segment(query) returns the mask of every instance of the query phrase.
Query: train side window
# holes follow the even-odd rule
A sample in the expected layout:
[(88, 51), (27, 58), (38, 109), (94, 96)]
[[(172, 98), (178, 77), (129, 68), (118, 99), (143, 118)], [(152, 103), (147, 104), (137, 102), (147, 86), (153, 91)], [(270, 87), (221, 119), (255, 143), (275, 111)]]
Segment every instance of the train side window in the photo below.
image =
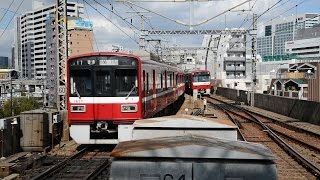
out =
[(169, 73), (167, 75), (167, 88), (171, 88), (172, 86), (172, 75), (173, 74)]
[(146, 87), (147, 89), (146, 90), (148, 95), (149, 91), (149, 73), (147, 73), (147, 77), (146, 80), (147, 78), (146, 83)]
[(143, 70), (143, 91), (147, 90), (146, 89), (145, 84), (145, 70)]
[(157, 73), (156, 82), (156, 88), (157, 92), (160, 92), (162, 89), (162, 74), (161, 73)]
[(167, 84), (166, 79), (167, 81), (167, 75), (166, 77), (167, 72), (165, 70), (163, 77), (163, 88), (167, 88)]
[(163, 74), (161, 74), (161, 89), (165, 88), (164, 87), (164, 82), (163, 84), (164, 77), (163, 79)]
[(153, 92), (156, 88), (156, 84), (155, 77), (155, 70), (153, 70), (153, 79), (152, 86)]
[(179, 75), (176, 75), (176, 87), (178, 85), (178, 81)]
[(176, 85), (175, 80), (175, 73), (172, 74), (172, 79), (173, 87)]

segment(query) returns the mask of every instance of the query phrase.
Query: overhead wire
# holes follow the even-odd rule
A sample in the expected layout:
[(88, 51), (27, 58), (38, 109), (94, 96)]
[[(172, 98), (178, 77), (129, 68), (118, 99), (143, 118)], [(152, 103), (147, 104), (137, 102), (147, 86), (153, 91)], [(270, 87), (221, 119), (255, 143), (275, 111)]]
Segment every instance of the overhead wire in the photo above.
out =
[(124, 18), (118, 14), (113, 11), (109, 9), (105, 6), (99, 2), (95, 0), (92, 0), (107, 10), (115, 15), (119, 18), (124, 21), (130, 26), (134, 27), (135, 29), (140, 30), (138, 28), (126, 20), (124, 19), (126, 18)]
[[(285, 11), (280, 14), (279, 14), (276, 16), (275, 16), (268, 21), (264, 22), (266, 23), (270, 22), (277, 17), (281, 16), (291, 10), (298, 7), (298, 6), (306, 1), (307, 0), (304, 0), (300, 2), (301, 3), (296, 4)], [(264, 25), (262, 25), (257, 26), (260, 27)], [(287, 0), (289, 1), (291, 0)]]
[(116, 27), (123, 33), (137, 44), (139, 45), (139, 42), (138, 42), (123, 30), (117, 25), (114, 23), (107, 17), (96, 8), (94, 7), (89, 3), (85, 0), (82, 0), (87, 4), (93, 9), (96, 11), (111, 23)]
[[(6, 10), (3, 16), (1, 17), (0, 22), (1, 22), (11, 7), (15, 0), (12, 0), (12, 1), (9, 6)], [(14, 13), (14, 15), (15, 15), (15, 14)]]
[[(9, 22), (5, 28), (2, 32), (0, 36), (0, 40), (1, 38), (6, 30), (7, 30), (8, 26), (10, 25), (12, 21), (15, 16), (12, 16), (12, 17)], [(15, 14), (16, 14), (18, 10), (19, 10), (21, 6), (24, 1), (25, 0), (22, 0), (19, 5), (15, 12)]]
[[(95, 43), (97, 50), (98, 52), (99, 50), (99, 49), (95, 35), (94, 30), (93, 31), (93, 39)], [(88, 11), (87, 11), (85, 3), (84, 4), (84, 8), (87, 15), (88, 20), (91, 21), (90, 18)], [(90, 42), (91, 44), (91, 41)], [(92, 47), (92, 44), (91, 45)]]
[[(239, 29), (247, 22), (249, 21), (248, 16), (249, 16), (248, 12), (244, 20), (240, 26), (239, 25)], [(250, 7), (251, 12), (253, 8), (257, 1), (258, 0), (255, 0), (255, 1), (251, 8)]]
[(190, 24), (183, 22), (181, 22), (181, 21), (170, 18), (157, 12), (152, 11), (148, 9), (133, 3), (129, 1), (125, 1), (128, 3), (138, 7), (142, 9), (157, 15), (161, 17), (174, 22), (181, 25), (190, 27), (190, 26), (192, 27), (201, 25), (206, 23), (232, 10), (250, 1), (253, 1), (251, 0), (247, 0), (222, 12), (208, 19), (195, 24)]
[[(137, 11), (135, 12), (139, 15), (137, 16), (140, 16), (144, 22), (146, 22), (151, 29), (155, 29), (152, 27), (151, 21), (150, 23), (150, 19), (149, 19), (144, 16), (141, 17), (141, 16), (138, 12), (138, 10), (131, 6), (129, 6), (129, 5), (124, 3), (125, 6), (126, 4), (126, 6), (134, 11)], [(145, 20), (147, 19), (149, 22), (149, 23)], [(145, 17), (145, 19), (143, 18), (142, 17)]]
[[(113, 7), (112, 3), (108, 0), (108, 1), (110, 5), (111, 7), (112, 5), (112, 10), (109, 9), (105, 6), (99, 2), (95, 0), (92, 1), (94, 1), (98, 4), (106, 9), (110, 12), (114, 14), (122, 20), (128, 25), (129, 25), (129, 27), (137, 36), (140, 36), (139, 33), (138, 33), (133, 29), (130, 27), (131, 26), (138, 30), (139, 30), (138, 28), (131, 23), (130, 23), (124, 18), (120, 15), (119, 15), (120, 13)], [(152, 46), (156, 49), (156, 47), (154, 45), (150, 44)], [(144, 21), (148, 24), (145, 20), (141, 17), (143, 21)], [(150, 38), (152, 41), (156, 41), (154, 39)], [(116, 12), (118, 13), (115, 13)]]

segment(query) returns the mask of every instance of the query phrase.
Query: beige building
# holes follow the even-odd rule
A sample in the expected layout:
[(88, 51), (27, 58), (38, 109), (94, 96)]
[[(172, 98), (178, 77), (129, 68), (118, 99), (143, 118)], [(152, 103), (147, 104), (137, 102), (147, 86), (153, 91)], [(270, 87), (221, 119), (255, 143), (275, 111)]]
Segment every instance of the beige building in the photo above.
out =
[(320, 75), (319, 71), (320, 67), (320, 62), (310, 62), (308, 63), (302, 63), (290, 64), (289, 69), (284, 72), (279, 72), (277, 78), (272, 80), (271, 85), (270, 94), (274, 95), (294, 98), (312, 101), (320, 102), (320, 91), (319, 87), (320, 83)]
[(83, 29), (83, 30), (74, 29), (68, 31), (68, 39), (69, 37), (68, 44), (69, 56), (70, 56), (87, 53), (94, 52), (93, 43), (93, 34), (92, 30), (87, 30)]

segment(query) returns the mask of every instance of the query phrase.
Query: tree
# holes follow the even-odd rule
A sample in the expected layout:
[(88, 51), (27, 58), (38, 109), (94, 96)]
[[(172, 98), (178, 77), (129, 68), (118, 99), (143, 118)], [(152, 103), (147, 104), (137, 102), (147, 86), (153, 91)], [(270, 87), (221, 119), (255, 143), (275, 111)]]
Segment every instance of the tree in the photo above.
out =
[[(39, 108), (39, 104), (34, 98), (30, 97), (30, 98), (25, 97), (22, 97), (18, 98), (13, 98), (13, 109), (14, 115), (19, 115), (21, 112), (26, 111), (27, 111)], [(4, 104), (3, 113), (4, 117), (10, 117), (11, 115), (11, 102), (9, 98)], [(0, 115), (1, 117), (1, 113), (0, 111)]]

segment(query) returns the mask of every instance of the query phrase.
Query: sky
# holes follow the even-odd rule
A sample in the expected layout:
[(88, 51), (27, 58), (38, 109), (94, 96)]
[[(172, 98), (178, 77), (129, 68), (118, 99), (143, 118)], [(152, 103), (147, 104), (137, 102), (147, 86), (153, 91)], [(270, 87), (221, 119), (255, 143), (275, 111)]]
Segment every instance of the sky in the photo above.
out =
[[(305, 13), (320, 13), (320, 0), (253, 0), (245, 3), (237, 8), (231, 10), (229, 9), (236, 6), (248, 0), (217, 0), (185, 2), (171, 2), (174, 0), (135, 0), (122, 2), (118, 0), (72, 0), (85, 5), (83, 18), (93, 22), (93, 30), (95, 37), (96, 50), (101, 51), (109, 50), (112, 45), (120, 45), (127, 49), (137, 49), (139, 40), (139, 31), (142, 27), (141, 22), (141, 17), (136, 13), (139, 12), (144, 18), (143, 24), (145, 30), (187, 30), (191, 27), (181, 24), (198, 24), (211, 18), (213, 19), (198, 26), (194, 26), (193, 29), (202, 30), (212, 29), (239, 28), (250, 29), (253, 13), (260, 15), (266, 11), (258, 20), (258, 26), (262, 23), (281, 16), (287, 16)], [(11, 57), (11, 48), (14, 43), (15, 21), (15, 17), (30, 11), (36, 3), (34, 0), (1, 0), (0, 5), (0, 56), (6, 56)], [(203, 36), (197, 35), (179, 36), (158, 36), (146, 37), (150, 40), (156, 40), (161, 39), (162, 45), (167, 46), (189, 46), (196, 47), (201, 46)], [(45, 5), (55, 4), (55, 0), (37, 0)]]

